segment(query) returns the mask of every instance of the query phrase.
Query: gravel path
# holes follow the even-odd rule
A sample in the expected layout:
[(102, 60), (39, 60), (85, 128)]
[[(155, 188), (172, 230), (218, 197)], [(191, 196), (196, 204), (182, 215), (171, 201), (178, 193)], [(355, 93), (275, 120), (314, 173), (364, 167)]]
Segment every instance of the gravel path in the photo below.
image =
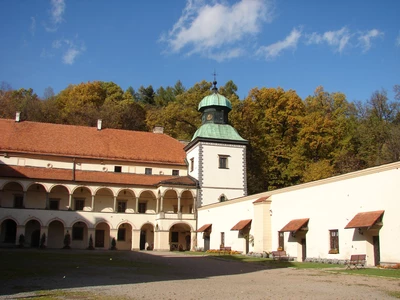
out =
[[(135, 271), (131, 268), (123, 268), (111, 275), (105, 267), (98, 267), (98, 274), (81, 270), (54, 278), (43, 278), (39, 277), (26, 281), (22, 279), (17, 282), (8, 282), (0, 288), (0, 299), (32, 298), (35, 290), (43, 290), (66, 289), (70, 291), (87, 291), (111, 299), (117, 296), (132, 299), (395, 299), (387, 293), (392, 292), (400, 293), (400, 280), (356, 275), (338, 274), (331, 271), (308, 269), (283, 268), (277, 269), (266, 269), (264, 266), (199, 256), (191, 256), (168, 252), (126, 252), (128, 260), (150, 263), (152, 267)], [(18, 284), (26, 288), (27, 293), (13, 294), (12, 286)]]

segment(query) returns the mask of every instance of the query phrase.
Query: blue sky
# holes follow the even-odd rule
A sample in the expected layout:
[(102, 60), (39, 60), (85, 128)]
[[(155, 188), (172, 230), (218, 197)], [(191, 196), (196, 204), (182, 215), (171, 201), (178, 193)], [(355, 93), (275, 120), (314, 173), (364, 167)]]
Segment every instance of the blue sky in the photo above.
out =
[(325, 0), (306, 1), (290, 0), (275, 1), (263, 0), (208, 1), (202, 0), (119, 1), (19, 0), (1, 0), (0, 5), (0, 80), (9, 83), (14, 89), (31, 88), (41, 97), (49, 85), (57, 93), (71, 84), (98, 80), (112, 81), (126, 89), (131, 86), (136, 90), (141, 86), (165, 87), (181, 80), (185, 87), (190, 87), (202, 80), (213, 81), (212, 73), (216, 70), (219, 86), (232, 79), (237, 85), (240, 98), (244, 98), (252, 87), (281, 87), (285, 89), (294, 89), (303, 98), (313, 93), (316, 87), (321, 85), (329, 92), (344, 92), (350, 101), (369, 99), (372, 93), (383, 88), (388, 91), (389, 98), (393, 97), (392, 89), (394, 84), (400, 84), (400, 20), (398, 16), (400, 9), (400, 1), (344, 0), (329, 1)]

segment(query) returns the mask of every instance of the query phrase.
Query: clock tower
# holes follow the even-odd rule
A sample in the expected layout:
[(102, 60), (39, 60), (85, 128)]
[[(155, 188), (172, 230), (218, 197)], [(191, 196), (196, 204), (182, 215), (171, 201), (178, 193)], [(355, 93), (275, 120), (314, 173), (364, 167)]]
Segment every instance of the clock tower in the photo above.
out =
[(185, 148), (188, 164), (189, 162), (189, 175), (197, 179), (199, 183), (198, 203), (198, 207), (225, 201), (244, 196), (247, 194), (246, 162), (246, 146), (248, 142), (240, 136), (236, 130), (228, 123), (228, 115), (232, 108), (231, 102), (225, 97), (219, 94), (216, 86), (217, 82), (214, 80), (213, 85), (212, 94), (203, 98), (199, 104), (198, 109), (202, 114), (202, 124), (195, 133), (191, 141)]

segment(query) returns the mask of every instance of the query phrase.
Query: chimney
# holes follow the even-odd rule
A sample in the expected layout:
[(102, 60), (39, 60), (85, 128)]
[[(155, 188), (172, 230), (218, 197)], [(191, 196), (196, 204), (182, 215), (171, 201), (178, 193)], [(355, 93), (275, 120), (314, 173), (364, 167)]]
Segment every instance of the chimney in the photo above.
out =
[(102, 128), (102, 119), (98, 119), (97, 124), (97, 130), (99, 130), (99, 132)]
[(20, 114), (21, 114), (18, 110), (16, 113), (15, 122), (20, 122)]
[(155, 126), (153, 130), (153, 133), (159, 134), (163, 134), (164, 129), (163, 126)]

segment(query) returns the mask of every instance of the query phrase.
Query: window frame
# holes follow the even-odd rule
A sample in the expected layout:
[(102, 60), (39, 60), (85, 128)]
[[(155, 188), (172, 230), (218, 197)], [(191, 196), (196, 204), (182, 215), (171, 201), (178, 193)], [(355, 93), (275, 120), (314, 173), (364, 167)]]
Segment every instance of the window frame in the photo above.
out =
[(284, 232), (282, 231), (278, 231), (278, 248), (281, 248), (283, 251), (284, 247)]
[(114, 172), (119, 173), (123, 172), (122, 171), (122, 166), (114, 166)]
[(172, 175), (175, 176), (179, 176), (179, 170), (172, 170)]
[(152, 175), (152, 168), (145, 168), (145, 175)]
[(194, 158), (191, 158), (190, 161), (190, 172), (193, 172), (194, 170)]
[[(83, 211), (85, 206), (85, 198), (75, 198), (74, 201), (74, 210), (77, 211)], [(78, 203), (82, 203), (82, 207), (80, 210), (79, 207), (81, 207), (76, 204)]]
[[(138, 213), (145, 214), (147, 210), (147, 203), (145, 202), (139, 202), (138, 205)], [(142, 209), (144, 206), (144, 210)]]
[[(50, 198), (49, 201), (49, 210), (59, 210), (60, 200), (61, 199), (55, 198)], [(58, 208), (52, 208), (52, 203), (56, 203), (56, 207)]]
[(219, 169), (229, 169), (229, 165), (228, 161), (229, 155), (218, 155), (218, 165)]
[(339, 230), (337, 229), (331, 229), (333, 230), (329, 230), (329, 235), (330, 247), (329, 254), (339, 254)]
[(14, 194), (13, 207), (13, 208), (17, 208), (20, 209), (24, 208), (24, 196), (19, 194), (15, 195)]
[[(125, 213), (125, 212), (127, 208), (127, 200), (118, 200), (117, 203), (117, 212), (120, 213)], [(125, 206), (123, 208), (122, 210), (122, 206)], [(124, 205), (121, 206), (121, 204), (122, 204)]]
[(119, 227), (117, 233), (117, 241), (126, 241), (126, 228)]

